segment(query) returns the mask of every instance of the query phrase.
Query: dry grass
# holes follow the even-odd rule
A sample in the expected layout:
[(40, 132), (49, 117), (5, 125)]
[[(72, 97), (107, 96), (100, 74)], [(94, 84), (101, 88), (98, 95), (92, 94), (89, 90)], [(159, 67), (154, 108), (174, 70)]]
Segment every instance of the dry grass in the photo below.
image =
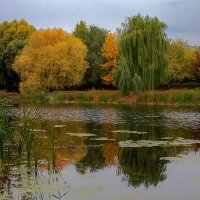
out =
[(151, 91), (145, 92), (138, 94), (137, 100), (137, 104), (144, 104), (163, 105), (200, 105), (200, 92), (197, 88), (196, 90), (192, 89), (170, 89), (172, 90), (158, 91)]
[[(77, 91), (57, 91), (49, 93), (45, 93), (43, 92), (35, 94), (27, 95), (20, 94), (20, 102), (35, 103), (84, 103), (107, 104), (126, 104), (133, 105), (137, 104), (170, 105), (200, 105), (200, 89), (172, 89), (168, 90), (159, 90), (142, 92), (136, 94), (132, 93), (124, 97), (119, 91), (115, 90), (99, 90)], [(15, 92), (14, 94), (13, 94), (16, 99)]]

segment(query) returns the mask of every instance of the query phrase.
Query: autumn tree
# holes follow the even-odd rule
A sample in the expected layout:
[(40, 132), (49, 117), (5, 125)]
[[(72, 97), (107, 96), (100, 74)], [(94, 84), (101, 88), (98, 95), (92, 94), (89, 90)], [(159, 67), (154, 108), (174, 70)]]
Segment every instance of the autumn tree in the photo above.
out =
[(82, 84), (88, 87), (98, 86), (101, 84), (101, 80), (102, 72), (100, 65), (104, 63), (104, 59), (101, 54), (101, 48), (102, 48), (105, 41), (105, 39), (108, 33), (108, 31), (104, 29), (97, 26), (93, 25), (88, 26), (85, 21), (80, 21), (76, 26), (73, 32), (73, 36), (80, 38), (85, 45), (87, 46), (88, 50), (86, 61), (88, 62), (89, 66), (85, 74)]
[[(130, 17), (126, 19), (125, 23), (123, 23), (121, 29), (118, 29), (118, 33), (120, 38), (119, 43), (120, 51), (121, 55), (126, 59), (129, 70), (133, 81), (131, 84), (135, 83), (138, 81), (133, 79), (138, 78), (142, 81), (144, 90), (153, 90), (156, 85), (163, 83), (167, 80), (168, 70), (168, 63), (167, 56), (168, 42), (167, 37), (165, 31), (167, 26), (156, 18), (150, 18), (149, 16), (143, 17), (139, 14), (138, 16)], [(127, 88), (132, 88), (133, 92), (135, 87), (127, 86)]]
[(63, 89), (65, 87), (74, 86), (79, 85), (82, 79), (87, 68), (87, 63), (85, 59), (87, 53), (87, 49), (85, 45), (77, 38), (66, 33), (61, 29), (49, 29), (45, 30), (41, 30), (33, 33), (28, 42), (28, 44), (23, 50), (21, 54), (16, 58), (13, 68), (20, 76), (21, 81), (20, 86), (20, 91), (27, 91), (31, 90), (36, 91), (47, 90), (47, 91)]
[(26, 44), (27, 40), (30, 36), (35, 30), (35, 28), (27, 23), (24, 19), (19, 21), (15, 20), (11, 22), (4, 21), (4, 22), (0, 24), (0, 87), (9, 90), (9, 91), (18, 89), (19, 80), (19, 76), (12, 69), (12, 65), (14, 61), (16, 56), (19, 55), (23, 48)]
[(195, 79), (194, 75), (192, 62), (193, 62), (195, 56), (194, 51), (188, 47), (187, 43), (184, 42), (180, 40), (176, 40), (178, 41), (171, 41), (170, 43), (170, 47), (168, 52), (169, 68), (169, 82), (175, 83), (180, 82), (186, 82), (190, 80), (190, 81)]
[(104, 74), (102, 77), (103, 83), (107, 85), (114, 85), (114, 81), (113, 76), (114, 71), (118, 68), (119, 62), (119, 52), (118, 47), (116, 42), (116, 38), (117, 39), (115, 34), (109, 34), (106, 38), (102, 50), (101, 48), (102, 54), (102, 56), (106, 59), (106, 63), (100, 65), (103, 70), (104, 68)]
[(195, 81), (200, 82), (200, 50), (196, 50), (195, 53), (194, 58), (192, 62), (192, 73), (195, 80)]

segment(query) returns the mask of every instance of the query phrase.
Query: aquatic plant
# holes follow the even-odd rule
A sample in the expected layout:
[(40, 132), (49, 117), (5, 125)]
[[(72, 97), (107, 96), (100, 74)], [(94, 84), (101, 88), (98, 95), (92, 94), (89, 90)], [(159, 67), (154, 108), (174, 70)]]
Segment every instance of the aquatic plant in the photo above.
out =
[(0, 161), (2, 164), (6, 162), (8, 164), (11, 157), (11, 153), (13, 146), (13, 137), (16, 124), (16, 120), (15, 117), (10, 109), (5, 107), (1, 101), (0, 104)]
[(22, 113), (22, 121), (20, 125), (18, 127), (18, 132), (21, 137), (22, 140), (20, 144), (18, 145), (23, 145), (26, 151), (27, 164), (30, 168), (31, 164), (31, 154), (34, 146), (35, 145), (33, 144), (38, 142), (38, 138), (34, 130), (36, 127), (37, 123), (37, 119), (33, 118), (29, 118), (29, 116), (31, 112), (31, 110), (26, 110), (28, 109), (23, 108)]

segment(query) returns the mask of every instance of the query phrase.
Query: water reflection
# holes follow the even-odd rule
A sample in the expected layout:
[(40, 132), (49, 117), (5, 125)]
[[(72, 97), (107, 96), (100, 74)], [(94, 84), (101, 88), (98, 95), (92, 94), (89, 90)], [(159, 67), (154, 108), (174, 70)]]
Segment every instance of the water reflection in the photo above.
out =
[[(117, 190), (116, 193), (122, 199), (130, 199), (133, 191), (143, 192), (152, 191), (148, 188), (155, 187), (155, 196), (162, 182), (168, 183), (169, 170), (169, 166), (174, 166), (170, 159), (162, 159), (160, 158), (175, 157), (183, 154), (189, 157), (191, 153), (199, 151), (199, 144), (188, 145), (184, 145), (173, 147), (143, 147), (135, 148), (119, 147), (119, 142), (128, 140), (133, 141), (143, 140), (160, 141), (164, 139), (170, 142), (167, 138), (180, 137), (187, 139), (200, 140), (200, 136), (196, 131), (200, 129), (199, 124), (199, 112), (189, 109), (185, 111), (181, 108), (172, 108), (148, 106), (148, 107), (141, 106), (134, 108), (126, 106), (94, 106), (86, 105), (82, 106), (76, 105), (60, 105), (55, 107), (49, 106), (39, 108), (41, 118), (38, 123), (37, 132), (41, 137), (42, 143), (47, 149), (49, 141), (55, 152), (55, 158), (54, 169), (58, 169), (60, 176), (56, 178), (59, 183), (63, 180), (67, 181), (71, 188), (75, 188), (71, 194), (71, 199), (85, 199), (81, 197), (76, 197), (77, 188), (82, 188), (84, 184), (93, 187), (97, 188), (97, 192), (89, 195), (88, 199), (93, 195), (92, 199), (117, 199), (106, 182), (110, 176), (109, 183), (115, 187), (124, 188), (120, 192), (120, 195)], [(44, 171), (48, 176), (48, 161), (51, 160), (52, 152), (40, 155), (39, 159), (40, 167), (39, 169)], [(36, 108), (32, 106), (32, 117), (34, 115)], [(8, 186), (12, 189), (17, 190), (15, 186)], [(23, 185), (20, 178), (17, 183)], [(49, 199), (53, 198), (52, 193)], [(184, 165), (179, 165), (180, 169)], [(177, 184), (183, 184), (179, 181)], [(67, 191), (71, 191), (68, 187)], [(19, 107), (18, 112), (21, 112)], [(63, 194), (66, 191), (62, 190)], [(189, 116), (190, 120), (187, 120)]]
[(126, 181), (130, 186), (137, 187), (141, 185), (142, 184), (146, 186), (147, 188), (152, 185), (155, 186), (160, 182), (165, 180), (167, 176), (165, 172), (166, 170), (166, 161), (160, 160), (160, 157), (163, 153), (163, 155), (167, 155), (167, 154), (163, 149), (154, 147), (152, 148), (146, 148), (138, 149), (126, 148), (120, 149), (119, 156), (119, 160), (118, 175), (123, 175), (122, 181)]
[(102, 148), (96, 147), (94, 148), (89, 148), (88, 151), (87, 155), (79, 162), (75, 165), (76, 167), (76, 169), (79, 173), (84, 174), (88, 171), (92, 173), (94, 173), (101, 169), (105, 168), (106, 167), (106, 163), (103, 155)]

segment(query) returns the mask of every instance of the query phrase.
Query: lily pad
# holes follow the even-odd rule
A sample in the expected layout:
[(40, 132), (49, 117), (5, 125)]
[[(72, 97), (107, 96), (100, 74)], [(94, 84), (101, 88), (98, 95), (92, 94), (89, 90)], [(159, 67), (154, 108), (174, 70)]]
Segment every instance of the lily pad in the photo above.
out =
[(102, 141), (114, 141), (114, 139), (110, 139), (106, 137), (102, 137), (98, 138), (92, 138), (89, 140)]
[(160, 160), (174, 161), (182, 161), (184, 159), (180, 157), (161, 157)]
[(81, 137), (85, 137), (96, 136), (95, 134), (89, 133), (65, 133), (71, 136)]
[(193, 156), (189, 155), (191, 156), (183, 155), (179, 155), (181, 156), (173, 157), (161, 157), (160, 160), (175, 161), (184, 161), (182, 162), (187, 161), (195, 161), (200, 162), (200, 160), (199, 156)]
[(54, 125), (55, 128), (62, 128), (66, 126), (67, 125)]
[(182, 138), (178, 137), (180, 138), (176, 138), (170, 141), (162, 140), (164, 141), (158, 140), (141, 140), (133, 141), (131, 140), (121, 141), (118, 143), (120, 147), (129, 147), (133, 148), (146, 147), (154, 147), (158, 146), (162, 147), (179, 146), (189, 146), (193, 144), (200, 144), (200, 140), (186, 139)]
[(31, 129), (31, 131), (36, 132), (47, 132), (47, 130), (41, 129)]
[[(63, 180), (60, 178), (62, 178), (60, 174), (56, 174), (54, 173), (50, 174), (47, 176), (41, 172), (42, 175), (38, 175), (36, 179), (32, 173), (28, 175), (27, 176), (27, 172), (26, 168), (20, 167), (20, 169), (15, 170), (11, 170), (10, 174), (15, 177), (17, 178), (11, 180), (12, 187), (10, 189), (10, 194), (9, 194), (5, 191), (3, 196), (7, 197), (11, 194), (12, 194), (12, 198), (7, 198), (10, 199), (25, 199), (22, 197), (27, 197), (27, 199), (35, 199), (39, 198), (42, 193), (44, 195), (44, 199), (47, 199), (48, 197), (57, 193), (57, 191), (61, 190), (65, 192), (70, 187), (63, 181), (61, 181), (57, 182), (53, 180)], [(20, 179), (18, 179), (19, 175), (20, 173)]]
[(159, 118), (161, 116), (155, 115), (149, 115), (144, 117), (148, 118)]
[(173, 137), (161, 137), (160, 139), (167, 140), (171, 140), (175, 138)]
[(112, 131), (110, 132), (117, 133), (126, 133), (139, 134), (146, 134), (147, 132), (136, 131), (124, 130), (114, 130), (116, 131)]

